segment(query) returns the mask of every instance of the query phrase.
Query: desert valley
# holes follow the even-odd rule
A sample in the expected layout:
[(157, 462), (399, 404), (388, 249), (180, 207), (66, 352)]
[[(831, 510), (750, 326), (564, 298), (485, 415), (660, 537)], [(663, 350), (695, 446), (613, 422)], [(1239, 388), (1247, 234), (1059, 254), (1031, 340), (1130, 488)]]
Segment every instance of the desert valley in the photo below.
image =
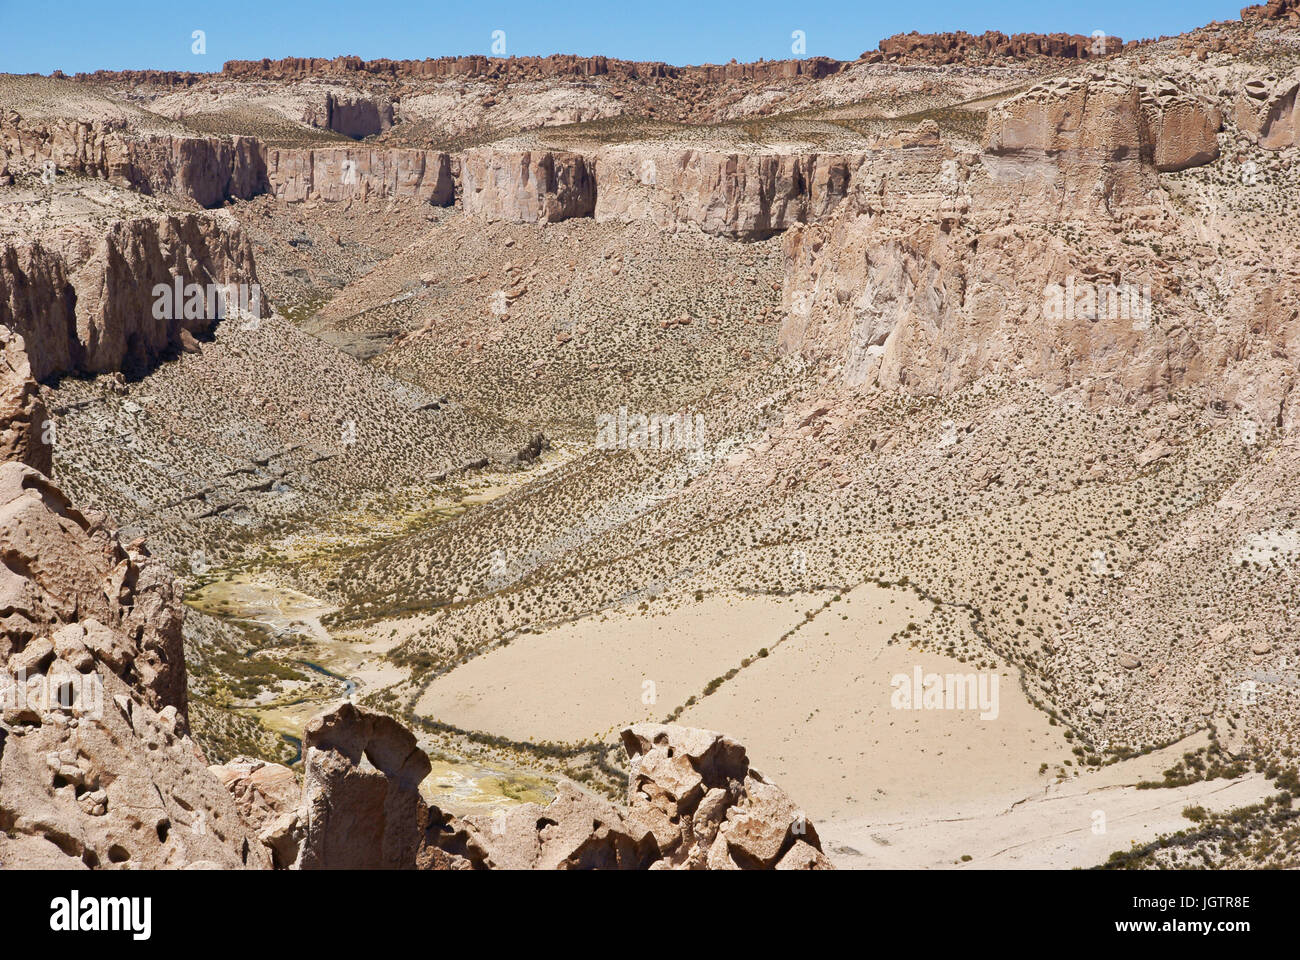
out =
[(227, 61), (219, 72), (136, 71), (0, 76), (0, 666), (0, 866), (463, 869), (1252, 868), (1300, 866), (1300, 257), (1300, 5), (1274, 0), (1176, 37), (900, 33), (849, 62), (818, 57), (694, 67), (578, 56)]

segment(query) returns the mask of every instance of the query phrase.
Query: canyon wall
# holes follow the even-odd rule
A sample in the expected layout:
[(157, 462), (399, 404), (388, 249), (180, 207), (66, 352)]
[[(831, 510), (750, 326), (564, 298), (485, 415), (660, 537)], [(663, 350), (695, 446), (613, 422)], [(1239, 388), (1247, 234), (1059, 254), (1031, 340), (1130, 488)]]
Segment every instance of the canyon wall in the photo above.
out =
[(131, 133), (122, 121), (77, 121), (59, 118), (28, 121), (13, 112), (0, 119), (0, 150), (37, 168), (51, 159), (59, 171), (113, 181), (150, 194), (169, 192), (189, 197), (201, 206), (211, 207), (233, 197), (247, 198), (262, 190), (265, 182), (264, 162), (259, 144), (252, 138), (236, 136), (230, 139)]
[(364, 199), (368, 197), (406, 197), (441, 206), (453, 203), (455, 190), (450, 155), (437, 151), (399, 148), (358, 148), (262, 148), (266, 177), (264, 191), (286, 201)]
[(492, 219), (503, 219), (523, 223), (552, 222), (577, 217), (591, 216), (596, 208), (596, 181), (590, 161), (580, 154), (552, 151), (514, 151), (495, 149), (474, 149), (460, 155), (460, 184), (464, 211)]
[(104, 373), (153, 362), (161, 354), (180, 345), (183, 334), (204, 334), (215, 318), (207, 309), (198, 314), (175, 301), (160, 311), (155, 286), (162, 285), (173, 291), (176, 277), (186, 285), (256, 284), (257, 278), (251, 247), (236, 224), (207, 215), (181, 215), (113, 221), (103, 233), (85, 232), (61, 237), (57, 246), (37, 242), (0, 248), (0, 322), (25, 339), (32, 375), (40, 380), (66, 373)]
[(400, 148), (330, 147), (272, 148), (250, 137), (180, 137), (155, 134), (135, 135), (118, 122), (84, 122), (59, 119), (28, 122), (13, 113), (0, 120), (0, 151), (34, 169), (52, 159), (60, 171), (108, 180), (149, 194), (174, 193), (210, 209), (232, 199), (248, 199), (267, 192), (288, 200), (338, 200), (369, 197), (410, 197), (438, 205), (448, 205), (455, 199), (450, 157), (442, 152)]
[[(1178, 229), (1156, 180), (1156, 158), (1207, 156), (1216, 116), (1187, 120), (1190, 101), (1174, 96), (1163, 118), (1144, 109), (1139, 88), (1104, 76), (1048, 82), (999, 105), (989, 114), (985, 150), (974, 162), (916, 155), (905, 172), (892, 157), (861, 167), (848, 195), (824, 223), (787, 231), (782, 348), (831, 362), (847, 382), (924, 395), (946, 395), (993, 374), (1035, 380), (1051, 391), (1081, 389), (1085, 397), (1146, 405), (1181, 389), (1204, 388), (1263, 422), (1281, 422), (1292, 379), (1285, 360), (1300, 347), (1300, 285), (1277, 278), (1267, 264), (1243, 264), (1217, 286), (1189, 286), (1186, 277), (1205, 274), (1205, 263), (1151, 256), (1147, 248), (1120, 240), (1125, 227), (1172, 234)], [(952, 196), (924, 190), (946, 164), (956, 164)], [(1069, 229), (1088, 229), (1087, 253), (1067, 239)], [(1161, 145), (1160, 123), (1181, 145)], [(889, 189), (907, 175), (914, 181), (904, 192)], [(1207, 297), (1223, 301), (1212, 314), (1204, 308)]]
[(597, 198), (594, 217), (600, 221), (648, 220), (661, 229), (674, 231), (692, 225), (709, 234), (749, 239), (765, 237), (799, 223), (813, 222), (824, 218), (846, 194), (852, 171), (863, 161), (865, 154), (770, 153), (748, 154), (640, 146), (603, 148), (596, 158)]

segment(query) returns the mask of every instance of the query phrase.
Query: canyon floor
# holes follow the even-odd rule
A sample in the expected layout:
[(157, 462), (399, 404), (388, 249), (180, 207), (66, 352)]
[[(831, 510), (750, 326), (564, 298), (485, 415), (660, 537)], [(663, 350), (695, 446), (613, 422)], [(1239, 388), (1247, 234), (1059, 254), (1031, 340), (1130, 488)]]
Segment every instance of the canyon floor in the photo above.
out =
[[(486, 816), (555, 797), (557, 775), (611, 798), (626, 789), (619, 730), (649, 720), (724, 732), (816, 822), (825, 854), (840, 868), (1300, 866), (1296, 758), (1300, 721), (1300, 419), (1292, 394), (1300, 351), (1300, 36), (1293, 21), (1247, 18), (1096, 56), (898, 45), (808, 74), (771, 67), (718, 75), (495, 65), (397, 68), (283, 60), (231, 65), (221, 74), (0, 78), (0, 323), (23, 336), (49, 420), (53, 478), (78, 508), (109, 517), (123, 543), (140, 539), (179, 578), (192, 736), (213, 765), (247, 756), (299, 767), (309, 718), (346, 700), (401, 719), (433, 762), (421, 792), (451, 814)], [(162, 317), (153, 309), (175, 282), (256, 284), (262, 303), (247, 311)]]

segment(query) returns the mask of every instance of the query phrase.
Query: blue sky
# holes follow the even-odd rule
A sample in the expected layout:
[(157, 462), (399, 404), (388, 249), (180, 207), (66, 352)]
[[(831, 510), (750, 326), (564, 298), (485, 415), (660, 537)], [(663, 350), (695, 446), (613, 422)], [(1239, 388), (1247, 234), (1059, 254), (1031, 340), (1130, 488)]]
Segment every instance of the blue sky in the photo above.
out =
[[(368, 58), (412, 59), (474, 53), (490, 54), (493, 30), (505, 30), (507, 53), (516, 55), (595, 54), (679, 64), (789, 58), (793, 30), (804, 30), (807, 54), (852, 59), (890, 34), (909, 31), (982, 30), (1090, 33), (1099, 29), (1128, 39), (1178, 33), (1214, 20), (1236, 18), (1243, 0), (1098, 0), (1060, 4), (1031, 0), (998, 0), (976, 5), (956, 0), (931, 0), (917, 4), (831, 0), (799, 4), (761, 0), (710, 3), (669, 0), (597, 3), (529, 2), (428, 2), (424, 0), (222, 0), (125, 0), (116, 4), (102, 0), (0, 0), (0, 72), (15, 73), (137, 68), (219, 70), (224, 60), (353, 54)], [(206, 32), (206, 56), (191, 53), (193, 30)]]

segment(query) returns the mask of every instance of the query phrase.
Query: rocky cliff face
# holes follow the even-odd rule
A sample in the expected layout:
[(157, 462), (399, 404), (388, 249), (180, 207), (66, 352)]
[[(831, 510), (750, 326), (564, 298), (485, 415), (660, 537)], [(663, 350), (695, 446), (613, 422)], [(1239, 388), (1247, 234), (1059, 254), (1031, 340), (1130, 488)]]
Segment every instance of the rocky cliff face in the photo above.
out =
[(1148, 203), (1157, 186), (1152, 166), (1153, 142), (1148, 116), (1141, 106), (1141, 92), (1136, 85), (1101, 73), (1089, 76), (1062, 78), (1043, 83), (994, 107), (987, 117), (983, 162), (993, 181), (1007, 188), (1009, 203), (1057, 204), (1060, 215), (1094, 213), (1100, 203), (1112, 208), (1130, 207)]
[(599, 153), (596, 163), (597, 200), (594, 214), (599, 221), (649, 220), (661, 229), (673, 231), (692, 225), (709, 234), (748, 239), (763, 238), (798, 223), (816, 222), (826, 217), (847, 192), (850, 176), (866, 155), (773, 153), (743, 154), (683, 149), (650, 149), (639, 147), (608, 147)]
[[(404, 148), (269, 148), (250, 137), (219, 138), (215, 137), (134, 136), (121, 123), (44, 120), (28, 124), (15, 113), (0, 121), (0, 149), (34, 169), (52, 160), (60, 171), (100, 178), (150, 194), (173, 193), (210, 209), (232, 199), (248, 199), (266, 192), (291, 201), (314, 199), (339, 200), (372, 196), (412, 197), (437, 205), (449, 205), (455, 197), (450, 157), (446, 153)], [(339, 123), (349, 135), (364, 136), (391, 125), (391, 103), (383, 110), (368, 99), (340, 100), (331, 93), (325, 124)]]
[(26, 455), (0, 463), (0, 662), (0, 866), (42, 868), (219, 866), (229, 868), (269, 866), (271, 860), (240, 819), (231, 796), (211, 774), (186, 729), (186, 679), (179, 604), (171, 576), (139, 542), (124, 546), (102, 517), (83, 515), (33, 463), (45, 463), (33, 381), (23, 375), (22, 343), (6, 333), (0, 375), (0, 430), (7, 452)]
[(76, 293), (69, 278), (66, 261), (60, 254), (37, 243), (0, 248), (0, 322), (32, 344), (23, 361), (35, 379), (42, 380), (52, 374), (79, 369), (83, 360), (83, 351), (77, 335), (76, 312)]
[(1147, 120), (1147, 128), (1151, 141), (1152, 162), (1159, 172), (1177, 171), (1210, 163), (1218, 159), (1220, 152), (1217, 135), (1222, 127), (1223, 113), (1218, 107), (1192, 95), (1172, 84), (1139, 85), (1141, 105)]
[(1047, 34), (1022, 33), (1009, 36), (998, 31), (988, 31), (978, 36), (961, 31), (951, 33), (923, 34), (914, 31), (907, 34), (896, 34), (879, 42), (879, 52), (885, 59), (902, 62), (949, 64), (968, 62), (982, 62), (997, 58), (1021, 60), (1034, 57), (1047, 57), (1065, 59), (1096, 59), (1121, 52), (1125, 46), (1122, 38), (1115, 36), (1088, 36), (1059, 33)]
[(387, 97), (372, 97), (357, 93), (337, 93), (331, 92), (326, 94), (321, 115), (311, 114), (305, 118), (311, 124), (357, 139), (379, 134), (393, 125), (394, 113), (392, 100)]
[(52, 471), (52, 446), (43, 435), (47, 429), (48, 412), (32, 377), (23, 339), (0, 323), (0, 462), (14, 461), (25, 464), (47, 475)]
[(409, 197), (437, 205), (450, 205), (454, 199), (451, 159), (448, 154), (434, 151), (396, 148), (384, 149), (345, 148), (266, 148), (263, 152), (267, 193), (288, 201), (323, 200), (332, 201), (371, 197)]
[[(1155, 230), (1178, 238), (1181, 227), (1167, 210), (1154, 167), (1161, 155), (1175, 167), (1208, 150), (1214, 115), (1196, 118), (1200, 104), (1178, 94), (1145, 109), (1137, 87), (1093, 77), (1044, 85), (1000, 105), (989, 115), (986, 151), (975, 165), (958, 159), (952, 197), (910, 189), (911, 202), (900, 206), (870, 164), (860, 169), (849, 195), (824, 224), (791, 230), (785, 237), (787, 318), (781, 334), (784, 348), (834, 360), (846, 381), (917, 394), (949, 394), (993, 373), (1033, 379), (1055, 392), (1075, 387), (1115, 402), (1148, 403), (1183, 389), (1202, 388), (1244, 409), (1261, 422), (1283, 424), (1290, 376), (1284, 367), (1298, 336), (1296, 291), (1264, 270), (1245, 268), (1219, 286), (1189, 288), (1186, 278), (1206, 272), (1199, 253), (1154, 258), (1117, 238), (1126, 229)], [(1061, 233), (1067, 221), (1089, 228), (1091, 250), (1086, 256)], [(1209, 312), (1206, 304), (1228, 298)]]
[[(25, 339), (32, 375), (39, 379), (66, 373), (117, 371), (130, 364), (150, 364), (162, 353), (180, 344), (182, 333), (204, 333), (218, 316), (207, 303), (212, 285), (252, 285), (258, 282), (251, 247), (235, 223), (209, 215), (190, 214), (114, 221), (102, 235), (87, 232), (65, 235), (57, 251), (37, 243), (0, 250), (0, 320)], [(203, 307), (195, 311), (172, 295), (178, 277), (184, 286), (197, 285), (203, 290)], [(167, 303), (163, 305), (156, 288), (166, 288)]]
[(1234, 118), (1242, 132), (1265, 149), (1276, 151), (1300, 144), (1300, 112), (1296, 106), (1300, 90), (1300, 75), (1294, 73), (1285, 75), (1270, 74), (1248, 81), (1236, 99), (1233, 108)]
[(465, 211), (487, 218), (529, 223), (554, 222), (574, 217), (591, 216), (596, 209), (596, 183), (592, 168), (587, 158), (579, 154), (554, 151), (515, 151), (492, 149), (477, 149), (465, 152), (460, 158), (461, 196)]
[(59, 118), (28, 121), (12, 111), (0, 120), (0, 149), (34, 168), (52, 160), (59, 171), (104, 179), (151, 194), (173, 193), (190, 198), (203, 207), (217, 206), (225, 199), (250, 197), (265, 190), (264, 162), (256, 140), (246, 137), (220, 138), (133, 134), (122, 121), (77, 121)]

